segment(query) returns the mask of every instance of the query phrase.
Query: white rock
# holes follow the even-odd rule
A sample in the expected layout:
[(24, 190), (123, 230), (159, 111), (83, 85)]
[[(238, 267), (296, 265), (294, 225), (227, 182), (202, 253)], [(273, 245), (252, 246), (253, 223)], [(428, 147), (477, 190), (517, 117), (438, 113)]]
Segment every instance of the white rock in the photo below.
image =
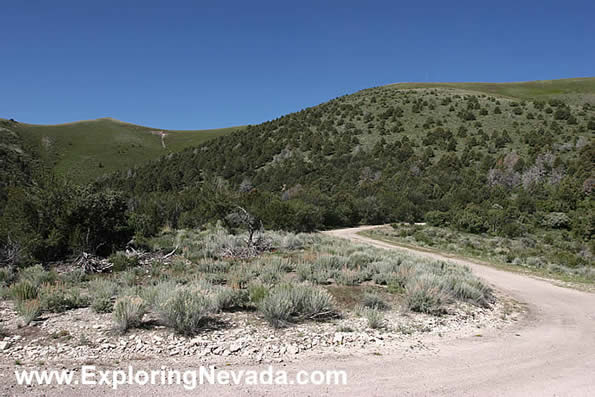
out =
[(7, 341), (3, 341), (1, 342), (0, 343), (0, 351), (6, 350), (9, 346), (11, 344)]
[(333, 344), (342, 344), (343, 342), (344, 337), (342, 333), (335, 333), (333, 339)]
[(241, 342), (235, 342), (237, 343), (232, 343), (229, 348), (230, 352), (234, 353), (242, 349), (242, 345)]

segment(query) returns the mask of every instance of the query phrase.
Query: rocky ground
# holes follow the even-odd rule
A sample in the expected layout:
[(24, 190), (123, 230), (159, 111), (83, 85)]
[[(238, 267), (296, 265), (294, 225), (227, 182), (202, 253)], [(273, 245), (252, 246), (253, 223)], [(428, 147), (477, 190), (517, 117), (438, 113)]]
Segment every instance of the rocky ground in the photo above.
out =
[(143, 326), (121, 335), (114, 332), (110, 314), (95, 314), (88, 308), (73, 310), (59, 314), (48, 314), (26, 327), (22, 327), (11, 302), (0, 302), (1, 325), (5, 336), (0, 339), (0, 361), (33, 367), (56, 366), (63, 362), (82, 364), (116, 365), (129, 361), (192, 356), (210, 364), (225, 363), (231, 364), (292, 362), (306, 356), (333, 354), (355, 354), (360, 353), (381, 355), (396, 351), (407, 352), (432, 349), (435, 340), (473, 336), (481, 337), (479, 329), (502, 328), (519, 320), (523, 311), (519, 304), (503, 296), (498, 296), (497, 303), (488, 309), (462, 304), (451, 306), (447, 315), (437, 317), (423, 314), (406, 313), (396, 309), (386, 312), (383, 329), (369, 329), (365, 319), (352, 313), (345, 314), (343, 318), (323, 323), (308, 322), (277, 330), (272, 328), (254, 312), (221, 313), (216, 321), (196, 337), (185, 337), (177, 335), (170, 329), (160, 326), (155, 318), (145, 317)]

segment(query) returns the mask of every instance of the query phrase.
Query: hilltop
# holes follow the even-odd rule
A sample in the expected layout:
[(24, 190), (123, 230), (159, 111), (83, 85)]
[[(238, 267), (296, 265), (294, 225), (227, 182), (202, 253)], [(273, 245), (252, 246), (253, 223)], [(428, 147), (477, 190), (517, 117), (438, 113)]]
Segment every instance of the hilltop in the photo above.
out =
[(527, 100), (544, 100), (557, 99), (574, 104), (590, 103), (591, 105), (595, 105), (595, 78), (589, 77), (583, 78), (575, 78), (552, 80), (543, 80), (523, 82), (501, 83), (467, 83), (463, 82), (459, 83), (398, 83), (389, 86), (400, 88), (448, 88), (499, 96)]
[(0, 119), (2, 126), (2, 140), (14, 140), (16, 134), (21, 141), (21, 146), (29, 155), (38, 159), (58, 176), (63, 176), (78, 183), (87, 183), (102, 175), (135, 166), (167, 154), (177, 152), (187, 147), (197, 145), (207, 140), (229, 133), (238, 128), (234, 127), (217, 129), (180, 131), (159, 129), (132, 124), (109, 118), (95, 119), (54, 125), (37, 125)]

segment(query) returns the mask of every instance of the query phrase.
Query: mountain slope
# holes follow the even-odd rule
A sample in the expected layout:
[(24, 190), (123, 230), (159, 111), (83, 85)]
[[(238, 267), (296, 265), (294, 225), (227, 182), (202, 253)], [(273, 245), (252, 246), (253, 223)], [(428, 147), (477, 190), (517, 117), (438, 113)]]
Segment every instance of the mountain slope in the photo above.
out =
[(135, 166), (163, 155), (179, 151), (187, 147), (197, 145), (209, 139), (230, 133), (235, 127), (212, 130), (180, 131), (163, 130), (131, 124), (108, 118), (93, 120), (54, 125), (36, 125), (4, 121), (6, 131), (2, 131), (3, 136), (10, 131), (21, 136), (24, 143), (47, 166), (60, 176), (65, 176), (71, 180), (81, 183), (89, 182), (101, 175)]
[[(222, 137), (151, 163), (132, 172), (108, 178), (104, 183), (134, 194), (137, 209), (158, 223), (174, 226), (193, 226), (221, 216), (224, 210), (211, 202), (223, 196), (229, 200), (223, 203), (243, 201), (266, 220), (270, 227), (306, 230), (362, 223), (429, 220), (455, 225), (463, 230), (518, 235), (560, 213), (565, 225), (583, 237), (591, 235), (593, 228), (590, 194), (593, 178), (595, 107), (587, 102), (578, 104), (585, 95), (594, 95), (590, 78), (580, 84), (571, 102), (555, 99), (531, 101), (449, 87), (411, 88), (395, 85), (368, 89)], [(516, 95), (538, 95), (519, 82)], [(510, 92), (510, 85), (505, 85), (499, 91)]]

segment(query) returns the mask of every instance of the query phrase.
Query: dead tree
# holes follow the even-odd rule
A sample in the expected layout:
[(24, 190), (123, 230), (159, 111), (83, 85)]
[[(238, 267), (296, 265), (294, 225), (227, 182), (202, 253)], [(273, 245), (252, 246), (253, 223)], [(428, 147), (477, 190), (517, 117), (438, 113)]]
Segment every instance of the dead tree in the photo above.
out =
[(6, 243), (0, 247), (0, 266), (13, 266), (17, 264), (21, 261), (22, 257), (22, 249), (20, 243), (17, 241), (12, 240), (10, 236), (8, 236)]
[(272, 244), (270, 240), (265, 237), (263, 224), (261, 220), (248, 212), (247, 210), (242, 207), (238, 206), (237, 209), (225, 218), (229, 226), (247, 230), (246, 247), (230, 247), (225, 249), (224, 256), (240, 258), (247, 258), (256, 256), (266, 251), (270, 251), (272, 248)]
[(261, 220), (249, 213), (247, 210), (238, 205), (236, 210), (227, 216), (227, 221), (233, 226), (242, 228), (246, 229), (248, 233), (248, 237), (246, 242), (248, 247), (253, 247), (255, 243), (254, 236), (259, 233), (261, 234), (264, 230), (263, 224)]

